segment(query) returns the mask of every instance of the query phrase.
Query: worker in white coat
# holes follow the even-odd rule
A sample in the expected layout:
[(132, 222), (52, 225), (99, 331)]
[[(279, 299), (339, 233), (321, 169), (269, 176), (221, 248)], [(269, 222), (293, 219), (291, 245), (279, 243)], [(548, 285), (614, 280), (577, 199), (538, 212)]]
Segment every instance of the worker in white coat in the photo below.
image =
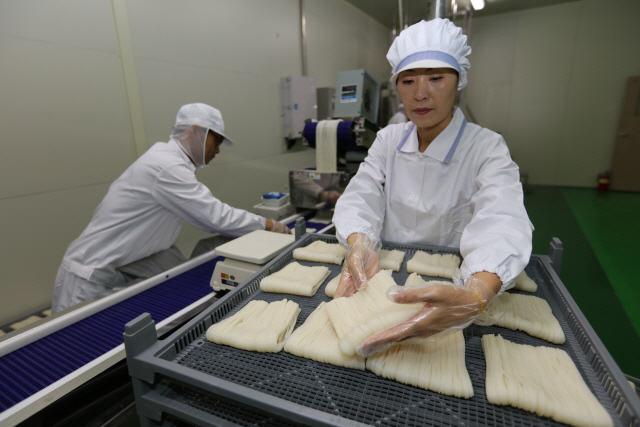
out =
[(397, 111), (389, 120), (387, 125), (398, 124), (407, 123), (408, 119), (405, 112), (404, 105), (400, 103)]
[(495, 296), (514, 285), (515, 279), (527, 264), (531, 253), (533, 227), (524, 208), (518, 166), (512, 161), (505, 141), (499, 134), (468, 122), (461, 110), (454, 106), (457, 91), (465, 87), (469, 62), (466, 57), (471, 51), (461, 30), (447, 19), (435, 19), (428, 22), (423, 21), (406, 29), (396, 39), (386, 55), (393, 68), (391, 82), (396, 85), (410, 122), (388, 126), (380, 131), (365, 160), (337, 203), (333, 220), (339, 241), (348, 251), (336, 297), (349, 296), (365, 286), (367, 281), (379, 270), (377, 254), (381, 240), (411, 244), (459, 247), (464, 260), (460, 267), (464, 287), (430, 286), (393, 292), (393, 299), (399, 303), (425, 302), (424, 308), (415, 316), (400, 324), (367, 339), (358, 351), (363, 357), (380, 351), (396, 341), (416, 336), (427, 337), (452, 328), (461, 328), (471, 323)]
[(110, 186), (106, 196), (97, 208), (88, 226), (68, 248), (64, 256), (55, 281), (52, 303), (52, 312), (57, 312), (85, 300), (94, 298), (129, 280), (117, 268), (167, 249), (173, 245), (179, 233), (183, 220), (200, 230), (235, 237), (257, 230), (266, 230), (283, 233), (291, 233), (284, 224), (228, 205), (215, 198), (207, 187), (196, 179), (196, 170), (207, 165), (220, 151), (220, 145), (233, 145), (232, 141), (225, 135), (223, 120), (220, 111), (208, 105), (198, 103), (181, 106), (168, 143), (156, 143), (138, 159)]

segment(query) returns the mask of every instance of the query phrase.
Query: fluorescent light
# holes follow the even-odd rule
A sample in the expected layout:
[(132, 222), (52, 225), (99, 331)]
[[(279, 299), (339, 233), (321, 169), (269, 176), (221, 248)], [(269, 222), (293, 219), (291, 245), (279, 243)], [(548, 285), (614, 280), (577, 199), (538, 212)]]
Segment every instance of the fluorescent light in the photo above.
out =
[(485, 1), (483, 0), (471, 0), (471, 3), (474, 9), (475, 10), (479, 10), (483, 9), (485, 5)]

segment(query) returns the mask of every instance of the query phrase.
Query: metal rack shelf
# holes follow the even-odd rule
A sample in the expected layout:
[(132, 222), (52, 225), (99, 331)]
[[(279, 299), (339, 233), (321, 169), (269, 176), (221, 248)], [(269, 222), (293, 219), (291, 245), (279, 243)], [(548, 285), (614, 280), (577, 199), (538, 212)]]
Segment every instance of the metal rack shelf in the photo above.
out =
[[(614, 419), (614, 425), (640, 426), (640, 401), (554, 271), (549, 257), (533, 255), (526, 272), (539, 286), (535, 295), (548, 301), (567, 338), (563, 345), (555, 345), (520, 332), (497, 327), (471, 326), (464, 330), (466, 362), (474, 390), (474, 398), (461, 399), (410, 386), (377, 376), (368, 371), (350, 370), (297, 357), (283, 351), (275, 354), (250, 352), (208, 342), (204, 337), (208, 326), (236, 312), (253, 299), (272, 301), (287, 298), (297, 302), (301, 308), (296, 327), (300, 326), (320, 302), (327, 301), (323, 285), (313, 297), (264, 293), (259, 290), (259, 280), (293, 262), (292, 249), (320, 240), (335, 244), (335, 237), (307, 234), (243, 284), (163, 341), (157, 341), (151, 319), (144, 315), (127, 324), (125, 335), (127, 358), (142, 422), (161, 421), (163, 413), (199, 425), (255, 425), (245, 415), (250, 413), (266, 425), (348, 426), (373, 425), (379, 426), (430, 425), (562, 425), (554, 421), (513, 407), (493, 405), (487, 402), (484, 388), (485, 364), (480, 337), (485, 334), (500, 334), (506, 339), (518, 343), (561, 348), (570, 355), (590, 389)], [(406, 254), (401, 270), (392, 274), (398, 284), (403, 284), (407, 276), (406, 263), (417, 250), (452, 253), (452, 249), (388, 243), (383, 248), (404, 250)], [(325, 283), (341, 272), (341, 266), (323, 264), (330, 268), (330, 274)]]

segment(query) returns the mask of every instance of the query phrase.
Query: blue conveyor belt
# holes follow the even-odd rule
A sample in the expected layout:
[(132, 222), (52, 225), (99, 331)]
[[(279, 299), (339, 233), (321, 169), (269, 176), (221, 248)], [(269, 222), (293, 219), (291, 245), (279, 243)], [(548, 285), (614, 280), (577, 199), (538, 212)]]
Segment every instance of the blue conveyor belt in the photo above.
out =
[[(354, 137), (351, 130), (354, 124), (354, 121), (341, 121), (338, 125), (336, 132), (338, 147), (344, 149), (352, 148), (356, 146)], [(316, 143), (316, 131), (319, 122), (307, 122), (303, 129), (303, 137), (308, 141), (310, 146), (315, 147)]]
[(0, 358), (0, 413), (10, 408), (123, 343), (124, 325), (145, 312), (150, 313), (156, 324), (211, 293), (210, 280), (216, 263), (225, 258), (217, 257), (177, 276), (43, 338)]

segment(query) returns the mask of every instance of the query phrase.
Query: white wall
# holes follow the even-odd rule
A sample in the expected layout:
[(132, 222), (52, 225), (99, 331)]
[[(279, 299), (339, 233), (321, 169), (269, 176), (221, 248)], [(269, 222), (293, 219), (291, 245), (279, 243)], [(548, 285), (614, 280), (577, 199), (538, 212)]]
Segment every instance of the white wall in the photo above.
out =
[[(4, 136), (0, 157), (0, 326), (49, 306), (55, 274), (67, 245), (81, 233), (109, 186), (137, 156), (133, 127), (142, 126), (147, 147), (158, 141), (166, 141), (180, 104), (203, 101), (221, 109), (228, 134), (237, 142), (233, 148), (225, 147), (210, 167), (199, 172), (198, 177), (222, 200), (236, 207), (250, 209), (264, 192), (284, 189), (288, 182), (288, 169), (314, 164), (314, 151), (298, 147), (288, 153), (283, 137), (279, 78), (291, 74), (301, 75), (299, 0), (124, 1), (130, 32), (119, 30), (115, 21), (122, 25), (122, 15), (114, 12), (122, 0), (60, 0), (55, 2), (0, 0), (0, 54), (2, 58), (0, 121)], [(334, 86), (337, 71), (363, 68), (381, 83), (390, 72), (385, 57), (389, 44), (387, 29), (342, 0), (307, 0), (308, 74), (316, 79), (317, 87)], [(185, 224), (177, 243), (187, 248), (207, 235)], [(129, 69), (126, 64), (127, 52), (122, 46), (132, 46), (134, 61)], [(135, 116), (135, 103), (141, 105), (141, 117)], [(134, 84), (138, 91), (124, 90)], [(130, 81), (132, 69), (138, 79)]]
[(470, 41), (473, 51), (470, 57), (471, 65), (466, 100), (478, 123), (503, 134), (514, 158), (524, 173), (528, 173), (530, 183), (557, 185), (594, 187), (597, 174), (610, 168), (627, 78), (640, 73), (640, 3), (636, 0), (587, 0), (473, 20)]

